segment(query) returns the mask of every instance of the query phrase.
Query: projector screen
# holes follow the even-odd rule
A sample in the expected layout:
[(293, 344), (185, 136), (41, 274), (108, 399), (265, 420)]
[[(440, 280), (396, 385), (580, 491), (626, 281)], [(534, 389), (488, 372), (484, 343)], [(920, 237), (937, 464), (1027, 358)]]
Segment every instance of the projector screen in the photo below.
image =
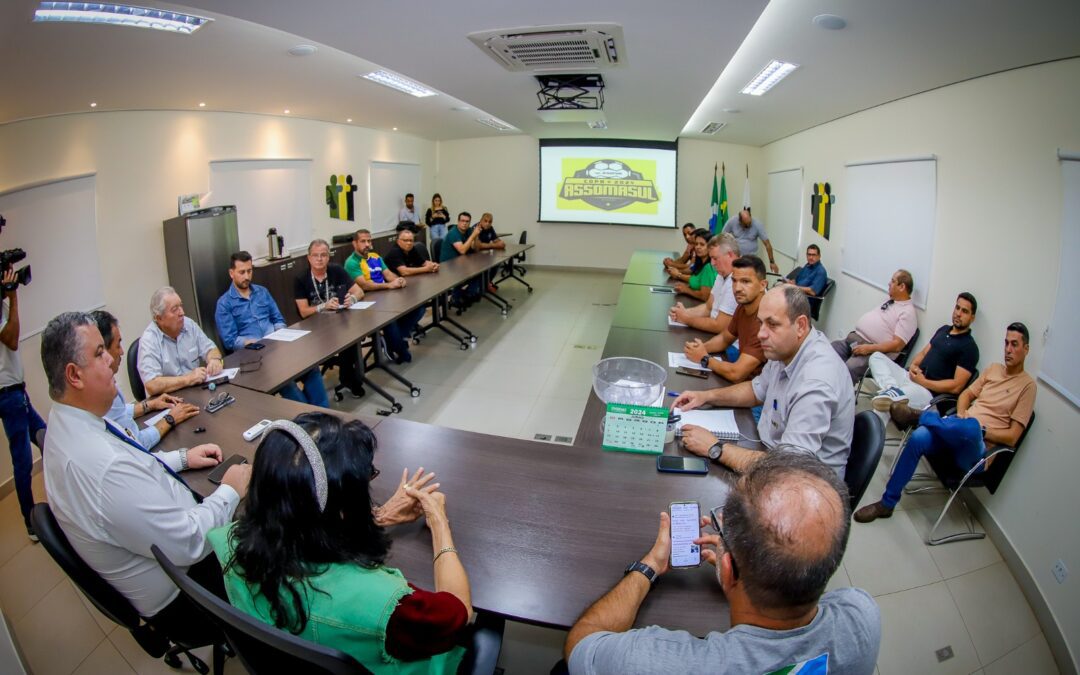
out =
[(649, 141), (600, 141), (589, 139), (540, 139), (539, 221), (643, 226), (675, 228), (677, 147), (675, 142)]

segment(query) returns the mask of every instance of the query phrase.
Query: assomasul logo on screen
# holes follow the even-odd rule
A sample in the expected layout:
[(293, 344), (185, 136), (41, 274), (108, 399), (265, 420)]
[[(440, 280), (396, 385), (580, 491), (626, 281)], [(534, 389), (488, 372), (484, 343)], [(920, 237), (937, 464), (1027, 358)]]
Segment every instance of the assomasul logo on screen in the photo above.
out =
[(634, 213), (657, 214), (657, 204), (660, 197), (654, 185), (656, 161), (638, 159), (631, 162), (615, 159), (584, 160), (567, 158), (562, 161), (563, 180), (559, 189), (558, 208), (581, 209), (584, 205), (606, 211), (622, 210)]

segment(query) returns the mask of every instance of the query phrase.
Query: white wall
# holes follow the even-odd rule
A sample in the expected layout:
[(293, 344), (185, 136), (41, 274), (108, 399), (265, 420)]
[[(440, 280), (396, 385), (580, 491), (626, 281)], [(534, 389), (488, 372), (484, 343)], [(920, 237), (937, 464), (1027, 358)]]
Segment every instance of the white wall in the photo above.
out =
[[(323, 201), (323, 186), (331, 173), (352, 173), (357, 183), (366, 186), (369, 160), (421, 164), (422, 187), (429, 191), (434, 184), (436, 143), (408, 135), (305, 120), (243, 114), (203, 112), (122, 112), (71, 115), (0, 125), (0, 192), (32, 184), (90, 172), (97, 175), (97, 249), (86, 254), (100, 256), (107, 309), (118, 317), (126, 343), (138, 336), (149, 321), (148, 299), (153, 290), (167, 283), (161, 221), (176, 214), (178, 194), (206, 192), (209, 188), (209, 161), (229, 159), (312, 158), (312, 221), (315, 235), (326, 238), (367, 225), (367, 189), (356, 193), (356, 223), (330, 219)], [(41, 364), (39, 336), (32, 336), (19, 345), (29, 392), (36, 409), (46, 418), (51, 405)], [(12, 476), (5, 439), (0, 444), (0, 482)], [(122, 365), (118, 382), (129, 395), (126, 373)], [(28, 263), (50, 253), (31, 250)], [(69, 310), (58, 297), (55, 312)]]
[[(1026, 369), (1034, 375), (1042, 358), (1043, 334), (1051, 317), (1061, 238), (1062, 181), (1056, 149), (1080, 150), (1080, 127), (1076, 117), (1080, 104), (1080, 58), (1003, 73), (959, 84), (869, 110), (770, 144), (763, 149), (765, 170), (804, 164), (806, 188), (814, 181), (829, 181), (838, 200), (832, 216), (831, 241), (804, 230), (803, 247), (812, 242), (821, 245), (824, 263), (838, 283), (822, 326), (832, 338), (847, 332), (861, 313), (882, 301), (883, 293), (839, 273), (845, 234), (845, 161), (933, 154), (938, 155), (937, 226), (935, 241), (925, 243), (934, 252), (927, 311), (919, 313), (924, 342), (933, 329), (947, 322), (957, 292), (972, 291), (981, 303), (973, 329), (981, 351), (981, 368), (1002, 358), (1004, 327), (1012, 321), (1024, 321), (1032, 333), (1032, 346)], [(1017, 552), (1067, 640), (1075, 661), (1080, 648), (1080, 545), (1076, 523), (1080, 502), (1075, 484), (1080, 472), (1080, 412), (1048, 387), (1040, 385), (1036, 406), (1038, 419), (997, 494), (975, 493)], [(1074, 575), (1063, 585), (1056, 584), (1049, 569), (1061, 557)]]
[[(440, 142), (436, 187), (453, 213), (463, 210), (470, 211), (476, 220), (483, 211), (493, 212), (497, 229), (517, 235), (524, 229), (536, 248), (528, 253), (531, 264), (624, 269), (632, 253), (639, 249), (682, 250), (681, 234), (676, 230), (630, 226), (542, 223), (536, 222), (538, 198), (538, 142), (530, 136), (500, 137)], [(728, 196), (734, 214), (741, 204), (746, 164), (750, 164), (754, 214), (767, 219), (765, 200), (766, 177), (760, 148), (704, 141), (681, 140), (679, 146), (677, 223), (691, 222), (707, 228), (712, 187), (714, 163), (726, 162), (728, 166)], [(784, 256), (779, 256), (778, 262), (785, 268)]]

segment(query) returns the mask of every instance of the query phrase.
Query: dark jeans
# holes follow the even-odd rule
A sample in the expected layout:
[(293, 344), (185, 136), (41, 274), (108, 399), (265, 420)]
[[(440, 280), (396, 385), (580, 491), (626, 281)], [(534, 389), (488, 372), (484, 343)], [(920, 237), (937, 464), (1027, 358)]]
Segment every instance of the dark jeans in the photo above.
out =
[(384, 333), (390, 355), (405, 354), (409, 353), (408, 341), (413, 331), (423, 317), (427, 306), (420, 306), (384, 328)]
[(304, 384), (303, 391), (293, 382), (288, 383), (279, 391), (284, 398), (325, 408), (329, 407), (328, 396), (319, 367), (315, 367), (303, 374), (298, 380)]
[[(181, 593), (161, 611), (146, 621), (172, 641), (188, 646), (195, 647), (211, 644), (223, 643), (225, 639), (223, 633), (207, 619), (206, 613), (193, 602)], [(203, 559), (188, 569), (188, 574), (191, 579), (222, 599), (227, 601), (221, 568), (216, 556), (212, 552)]]
[(483, 289), (482, 285), (483, 281), (483, 275), (479, 275), (453, 290), (452, 295), (452, 300), (455, 305), (461, 305), (467, 300), (473, 300), (477, 299), (482, 295)]
[(986, 452), (980, 424), (975, 418), (943, 417), (936, 411), (929, 410), (922, 413), (919, 422), (920, 426), (911, 433), (888, 482), (881, 501), (885, 507), (894, 508), (899, 501), (904, 487), (912, 478), (921, 458), (928, 455), (949, 454), (957, 467), (966, 473), (982, 459)]
[(15, 486), (20, 508), (26, 525), (30, 526), (29, 515), (34, 502), (32, 488), (32, 475), (33, 455), (31, 447), (31, 441), (35, 442), (38, 431), (46, 428), (45, 422), (33, 407), (24, 389), (13, 389), (0, 394), (0, 415), (9, 444), (12, 461)]

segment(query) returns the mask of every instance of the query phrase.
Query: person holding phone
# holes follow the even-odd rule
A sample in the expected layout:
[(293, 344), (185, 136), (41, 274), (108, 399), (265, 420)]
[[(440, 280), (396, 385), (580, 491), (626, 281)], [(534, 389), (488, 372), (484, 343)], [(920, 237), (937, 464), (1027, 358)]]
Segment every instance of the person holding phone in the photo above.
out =
[[(251, 490), (244, 512), (235, 523), (213, 530), (208, 536), (224, 569), (227, 594), (233, 605), (267, 623), (323, 645), (342, 650), (377, 672), (455, 673), (465, 651), (458, 644), (472, 614), (470, 585), (452, 538), (444, 497), (432, 473), (403, 471), (396, 493), (381, 507), (373, 503), (370, 483), (380, 474), (374, 464), (376, 440), (371, 430), (359, 420), (347, 421), (325, 413), (306, 413), (290, 421), (278, 420), (268, 427), (254, 457)], [(400, 571), (386, 565), (390, 542), (385, 527), (414, 521), (423, 516), (432, 536), (434, 591), (425, 591), (408, 583)]]
[[(585, 611), (568, 633), (564, 651), (570, 674), (694, 672), (719, 674), (789, 672), (827, 672), (865, 674), (874, 673), (881, 637), (880, 611), (872, 597), (861, 589), (843, 588), (825, 593), (826, 585), (840, 564), (848, 538), (850, 519), (847, 488), (831, 469), (812, 456), (772, 452), (736, 482), (725, 504), (716, 512), (715, 532), (695, 538), (703, 559), (715, 567), (717, 579), (728, 601), (731, 629), (698, 638), (685, 631), (654, 626), (632, 630), (638, 610), (649, 592), (663, 593), (663, 585), (652, 592), (656, 579), (672, 572), (672, 526), (667, 513), (661, 513), (659, 531), (652, 548), (641, 559), (631, 564), (619, 584)], [(700, 527), (712, 526), (712, 517), (702, 517)]]
[(440, 193), (435, 193), (432, 198), (431, 206), (427, 209), (424, 219), (425, 226), (429, 229), (428, 241), (433, 241), (444, 238), (447, 233), (447, 225), (450, 220), (450, 213), (443, 203)]

